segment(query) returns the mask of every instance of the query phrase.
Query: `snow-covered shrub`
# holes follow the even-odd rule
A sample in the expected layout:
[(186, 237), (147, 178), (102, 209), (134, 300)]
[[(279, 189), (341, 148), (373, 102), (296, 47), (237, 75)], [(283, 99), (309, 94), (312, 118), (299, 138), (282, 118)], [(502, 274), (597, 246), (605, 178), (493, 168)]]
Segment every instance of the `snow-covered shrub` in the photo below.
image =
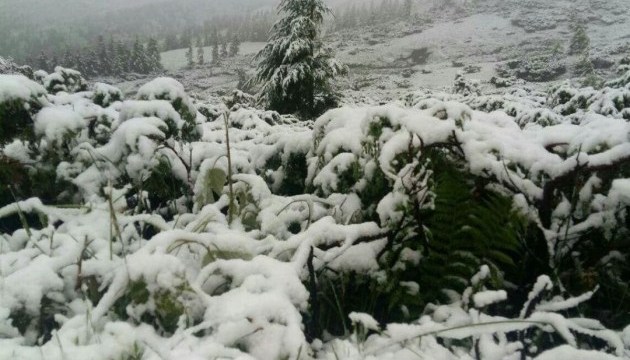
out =
[(497, 72), (500, 76), (505, 77), (514, 76), (521, 79), (534, 82), (547, 82), (553, 80), (566, 73), (567, 69), (566, 65), (556, 57), (552, 55), (540, 55), (538, 56), (528, 57), (522, 60), (513, 60), (501, 65), (497, 67)]
[(498, 88), (510, 87), (510, 86), (514, 85), (515, 79), (513, 78), (506, 78), (497, 76), (493, 76), (489, 82)]
[(181, 137), (186, 140), (192, 141), (199, 138), (199, 133), (197, 127), (197, 110), (193, 104), (191, 99), (185, 91), (183, 85), (174, 79), (170, 78), (157, 78), (142, 86), (138, 91), (137, 96), (138, 100), (161, 100), (168, 101), (177, 112), (181, 118), (181, 123), (176, 124), (178, 129), (181, 133)]
[(30, 66), (26, 65), (21, 66), (16, 64), (11, 58), (7, 59), (0, 57), (0, 75), (5, 74), (12, 75), (10, 74), (17, 75), (23, 75), (33, 80), (33, 70)]
[(112, 104), (117, 101), (121, 101), (123, 97), (122, 91), (115, 87), (107, 84), (101, 83), (97, 83), (93, 85), (93, 102), (98, 105), (104, 108), (108, 107)]
[(19, 137), (26, 139), (33, 131), (33, 121), (32, 116), (44, 106), (48, 103), (46, 90), (40, 85), (22, 75), (0, 75), (0, 145), (9, 142), (14, 138)]
[(251, 95), (239, 90), (235, 90), (230, 96), (224, 96), (223, 100), (227, 107), (233, 110), (237, 110), (240, 107), (252, 107), (256, 104), (256, 100), (255, 96)]
[[(555, 285), (547, 275), (539, 276), (531, 291), (527, 296), (518, 315), (512, 318), (497, 314), (493, 309), (508, 299), (505, 290), (496, 290), (487, 288), (491, 275), (489, 267), (483, 265), (480, 271), (474, 275), (463, 293), (454, 295), (457, 299), (448, 305), (430, 304), (425, 314), (410, 324), (394, 323), (384, 324), (382, 331), (380, 324), (368, 314), (350, 314), (350, 319), (362, 326), (347, 339), (337, 339), (323, 346), (318, 357), (323, 359), (404, 358), (410, 353), (419, 358), (472, 359), (546, 359), (569, 358), (618, 359), (628, 354), (621, 336), (602, 327), (600, 321), (579, 317), (572, 318), (562, 314), (567, 312), (578, 313), (577, 307), (592, 297), (592, 291), (569, 299), (553, 295)], [(569, 344), (554, 347), (555, 342)], [(362, 329), (371, 330), (369, 337)]]
[(630, 71), (626, 71), (622, 76), (616, 79), (609, 81), (605, 83), (605, 86), (616, 88), (623, 88), (621, 87), (629, 88), (630, 86)]
[(478, 84), (476, 82), (467, 80), (460, 71), (456, 76), (454, 82), (453, 89), (453, 93), (458, 94), (465, 96), (470, 95), (481, 95), (478, 88)]
[(199, 103), (195, 104), (195, 105), (199, 113), (206, 117), (207, 121), (214, 121), (220, 118), (225, 112), (229, 110), (224, 104), (217, 104)]
[(74, 93), (87, 90), (87, 85), (86, 80), (82, 77), (81, 73), (75, 70), (61, 67), (60, 65), (54, 68), (54, 72), (47, 75), (42, 79), (43, 84), (47, 91), (54, 94), (59, 92)]
[[(337, 108), (310, 122), (252, 108), (228, 109), (214, 100), (192, 102), (178, 85), (160, 80), (137, 99), (95, 104), (94, 92), (48, 94), (32, 112), (32, 139), (12, 139), (0, 145), (0, 181), (37, 192), (0, 193), (0, 358), (50, 359), (191, 358), (290, 359), (405, 358), (414, 352), (433, 359), (510, 358), (539, 359), (569, 356), (627, 357), (630, 349), (627, 287), (630, 277), (626, 264), (630, 198), (626, 88), (577, 89), (565, 83), (548, 94), (519, 86), (501, 94), (481, 96), (418, 91), (396, 104)], [(193, 105), (198, 136), (191, 140), (179, 132), (186, 120), (175, 103)]]

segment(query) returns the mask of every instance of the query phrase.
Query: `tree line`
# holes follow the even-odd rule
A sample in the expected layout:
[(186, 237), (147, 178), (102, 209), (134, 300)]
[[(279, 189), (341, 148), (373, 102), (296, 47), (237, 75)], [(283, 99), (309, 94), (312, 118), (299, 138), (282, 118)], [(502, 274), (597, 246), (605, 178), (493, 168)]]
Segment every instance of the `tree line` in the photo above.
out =
[(87, 46), (77, 49), (65, 48), (61, 54), (41, 52), (33, 64), (40, 69), (51, 71), (58, 65), (75, 69), (88, 76), (118, 75), (131, 72), (145, 74), (161, 70), (161, 51), (157, 39), (150, 38), (144, 43), (138, 37), (131, 43), (110, 37), (107, 42), (103, 36), (99, 36), (92, 46)]
[(203, 46), (214, 46), (215, 43), (230, 43), (235, 37), (241, 41), (262, 42), (267, 41), (268, 33), (276, 18), (275, 14), (270, 11), (259, 11), (252, 14), (219, 18), (215, 18), (205, 21), (202, 25), (188, 26), (180, 32), (169, 32), (164, 37), (164, 51), (184, 48), (188, 48), (190, 43), (194, 38), (203, 43)]
[(211, 64), (216, 65), (220, 64), (225, 59), (229, 57), (235, 57), (240, 51), (241, 42), (238, 35), (234, 35), (228, 43), (226, 38), (217, 37), (211, 44), (212, 48), (211, 58), (206, 56), (204, 48), (206, 44), (202, 38), (198, 38), (195, 42), (193, 39), (189, 39), (187, 46), (186, 57), (188, 67), (191, 68), (197, 65)]

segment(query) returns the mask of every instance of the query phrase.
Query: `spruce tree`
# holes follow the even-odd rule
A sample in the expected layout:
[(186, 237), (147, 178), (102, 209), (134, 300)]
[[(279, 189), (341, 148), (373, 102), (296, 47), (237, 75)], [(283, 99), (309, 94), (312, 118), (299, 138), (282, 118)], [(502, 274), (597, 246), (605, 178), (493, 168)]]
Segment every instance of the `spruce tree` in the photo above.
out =
[(212, 55), (212, 63), (216, 65), (220, 63), (219, 45), (217, 41), (213, 44)]
[(228, 57), (228, 50), (226, 40), (225, 42), (225, 39), (221, 42), (220, 47), (220, 56), (223, 60), (224, 59)]
[(189, 68), (193, 68), (194, 66), (194, 53), (192, 43), (192, 41), (189, 41), (188, 45), (188, 49), (186, 52), (187, 65)]
[(127, 50), (123, 43), (119, 41), (114, 41), (113, 62), (113, 75), (119, 75), (123, 74), (128, 71), (128, 63)]
[(110, 55), (103, 36), (99, 36), (97, 39), (97, 55), (98, 59), (97, 72), (103, 75), (107, 75), (111, 74), (111, 62)]
[(148, 42), (147, 49), (147, 57), (148, 59), (149, 71), (154, 71), (161, 70), (162, 68), (161, 60), (161, 56), (158, 43), (154, 38), (150, 38)]
[(581, 55), (584, 51), (588, 51), (590, 47), (590, 40), (588, 36), (586, 27), (582, 21), (579, 21), (576, 17), (571, 25), (571, 29), (573, 33), (569, 46), (569, 55)]
[(578, 76), (584, 76), (586, 77), (594, 75), (594, 66), (591, 59), (590, 60), (590, 55), (588, 51), (584, 51), (580, 56), (574, 66), (574, 74)]
[(69, 48), (66, 48), (64, 51), (61, 62), (61, 64), (57, 64), (53, 66), (55, 66), (60, 65), (66, 68), (74, 68), (75, 66), (75, 58)]
[(205, 63), (204, 57), (204, 53), (203, 38), (199, 38), (198, 41), (197, 57), (197, 61), (198, 65), (204, 65)]
[(228, 53), (229, 51), (229, 56), (232, 57), (237, 56), (240, 50), (240, 40), (238, 35), (234, 35), (231, 42), (230, 43)]
[(325, 15), (331, 12), (322, 0), (282, 0), (279, 6), (279, 12), (284, 15), (272, 28), (268, 44), (255, 56), (259, 63), (257, 73), (253, 81), (262, 84), (259, 96), (268, 107), (282, 113), (297, 113), (304, 116), (314, 116), (337, 104), (337, 95), (331, 84), (332, 78), (346, 72), (346, 67), (334, 59), (330, 50), (324, 47), (320, 38), (320, 29)]
[(402, 8), (402, 16), (408, 18), (412, 16), (413, 8), (413, 0), (404, 0), (404, 2)]
[(42, 70), (46, 71), (50, 71), (51, 70), (50, 67), (48, 60), (48, 58), (44, 52), (42, 51), (38, 57), (37, 62), (37, 67)]
[(142, 73), (148, 73), (148, 65), (147, 67), (148, 60), (144, 47), (137, 37), (133, 45), (133, 49), (131, 55), (131, 71)]

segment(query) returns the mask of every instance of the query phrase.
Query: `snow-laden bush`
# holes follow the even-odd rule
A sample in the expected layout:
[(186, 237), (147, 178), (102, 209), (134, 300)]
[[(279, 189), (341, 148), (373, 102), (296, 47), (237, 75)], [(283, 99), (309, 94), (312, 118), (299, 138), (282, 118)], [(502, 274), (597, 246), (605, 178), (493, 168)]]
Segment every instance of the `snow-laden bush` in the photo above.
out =
[(101, 83), (95, 83), (93, 86), (93, 97), (92, 99), (95, 104), (100, 106), (106, 108), (113, 104), (114, 102), (122, 100), (123, 94), (121, 90), (113, 86), (107, 84)]
[(566, 73), (567, 69), (566, 64), (553, 55), (539, 55), (537, 56), (532, 56), (519, 60), (511, 60), (497, 67), (497, 72), (500, 76), (505, 77), (512, 76), (529, 81), (536, 82), (548, 82), (553, 80)]
[[(597, 90), (565, 88), (548, 95), (522, 88), (494, 96), (416, 92), (399, 104), (336, 108), (310, 123), (251, 108), (192, 100), (174, 80), (161, 79), (145, 86), (136, 99), (117, 98), (117, 90), (101, 86), (90, 92), (43, 94), (42, 108), (30, 108), (32, 139), (16, 132), (0, 148), (1, 156), (18, 170), (0, 172), (15, 187), (33, 187), (33, 192), (1, 193), (0, 218), (0, 358), (49, 359), (175, 359), (186, 358), (293, 359), (369, 358), (374, 359), (433, 358), (456, 359), (546, 359), (565, 356), (627, 357), (630, 350), (628, 303), (624, 296), (630, 276), (625, 265), (630, 186), (627, 181), (630, 125), (601, 99), (619, 103), (621, 88)], [(595, 99), (569, 116), (561, 108), (579, 94), (592, 92)]]
[(73, 93), (87, 90), (87, 81), (82, 77), (81, 73), (75, 70), (61, 67), (62, 66), (56, 66), (53, 73), (48, 74), (42, 78), (43, 84), (47, 91), (53, 94), (60, 92)]
[(0, 144), (11, 140), (17, 136), (25, 136), (28, 132), (32, 133), (32, 115), (48, 103), (46, 90), (40, 85), (22, 75), (0, 75)]
[(196, 128), (198, 119), (197, 111), (190, 98), (186, 93), (182, 84), (171, 78), (158, 78), (140, 87), (138, 91), (137, 96), (138, 100), (161, 100), (168, 101), (177, 112), (181, 118), (180, 123), (176, 124), (179, 131), (181, 131), (181, 136), (188, 141), (193, 141), (199, 138), (198, 128)]

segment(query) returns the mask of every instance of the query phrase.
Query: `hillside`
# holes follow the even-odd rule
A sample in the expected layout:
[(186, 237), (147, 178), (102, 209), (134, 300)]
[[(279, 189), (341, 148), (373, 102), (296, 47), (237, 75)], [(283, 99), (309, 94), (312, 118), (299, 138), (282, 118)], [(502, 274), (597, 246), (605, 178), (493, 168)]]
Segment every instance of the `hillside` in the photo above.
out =
[[(356, 100), (363, 98), (369, 101), (389, 100), (398, 98), (411, 89), (425, 88), (440, 89), (450, 88), (458, 72), (470, 72), (467, 77), (478, 80), (483, 88), (491, 90), (490, 80), (498, 75), (496, 68), (512, 61), (525, 60), (550, 53), (554, 47), (567, 48), (571, 37), (569, 13), (566, 9), (578, 9), (591, 2), (557, 1), (506, 1), (484, 0), (454, 9), (437, 2), (426, 1), (418, 5), (416, 17), (409, 21), (391, 22), (375, 26), (365, 25), (342, 31), (329, 31), (326, 40), (330, 47), (336, 50), (338, 58), (350, 67), (349, 76), (339, 82), (345, 94)], [(621, 0), (597, 2), (588, 18), (588, 32), (591, 42), (591, 56), (598, 64), (597, 73), (604, 78), (616, 77), (615, 63), (626, 55), (630, 46), (630, 14)], [(177, 78), (191, 91), (209, 95), (226, 93), (238, 83), (236, 69), (242, 69), (251, 75), (256, 66), (251, 57), (263, 44), (245, 44), (238, 60), (219, 67), (206, 66), (186, 71), (185, 49), (170, 51), (162, 54), (163, 62), (168, 74)], [(566, 57), (564, 73), (548, 81), (560, 82), (573, 77), (571, 70), (576, 57)], [(138, 81), (120, 85), (131, 92), (140, 85)], [(545, 83), (529, 81), (530, 85), (545, 88)], [(212, 49), (206, 47), (205, 52), (208, 57)]]

